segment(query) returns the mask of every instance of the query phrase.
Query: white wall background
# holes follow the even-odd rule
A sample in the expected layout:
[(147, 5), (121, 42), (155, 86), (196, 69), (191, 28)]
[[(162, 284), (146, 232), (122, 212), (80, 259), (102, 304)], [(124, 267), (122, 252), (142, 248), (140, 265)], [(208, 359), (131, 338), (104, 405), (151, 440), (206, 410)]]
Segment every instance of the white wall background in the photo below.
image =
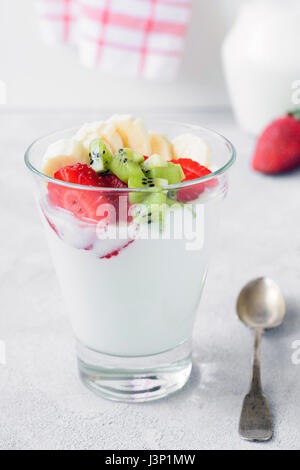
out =
[(57, 108), (64, 107), (79, 108), (112, 106), (130, 110), (130, 106), (173, 107), (183, 106), (188, 107), (224, 105), (228, 103), (222, 72), (220, 57), (220, 44), (234, 18), (238, 6), (242, 0), (194, 0), (193, 20), (189, 30), (183, 64), (177, 81), (171, 84), (157, 83), (103, 76), (98, 72), (83, 68), (77, 61), (76, 52), (69, 48), (60, 46), (50, 47), (44, 44), (41, 39), (34, 9), (34, 0), (0, 0), (0, 79), (5, 80), (7, 84), (7, 105), (13, 107), (46, 107)]

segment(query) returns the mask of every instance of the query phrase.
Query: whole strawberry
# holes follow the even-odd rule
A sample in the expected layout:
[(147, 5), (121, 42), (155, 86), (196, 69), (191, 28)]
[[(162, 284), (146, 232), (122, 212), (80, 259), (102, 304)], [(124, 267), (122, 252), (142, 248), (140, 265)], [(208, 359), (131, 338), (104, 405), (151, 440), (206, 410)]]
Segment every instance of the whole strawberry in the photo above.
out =
[(288, 171), (300, 166), (300, 110), (292, 112), (285, 116), (276, 120), (265, 129), (258, 140), (252, 163), (252, 168), (263, 173), (274, 174)]

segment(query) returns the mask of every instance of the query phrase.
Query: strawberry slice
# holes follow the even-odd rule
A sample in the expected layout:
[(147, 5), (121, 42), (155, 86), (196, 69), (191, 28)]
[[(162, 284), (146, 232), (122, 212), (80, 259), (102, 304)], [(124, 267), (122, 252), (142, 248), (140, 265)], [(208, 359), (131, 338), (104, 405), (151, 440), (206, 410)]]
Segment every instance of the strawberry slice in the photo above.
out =
[[(129, 200), (129, 196), (127, 192), (122, 195), (127, 198), (127, 213), (120, 214), (120, 209), (119, 200), (123, 193), (112, 194), (114, 193), (110, 193), (106, 197), (109, 202), (115, 207), (117, 221), (125, 221), (132, 222), (132, 217), (128, 215), (128, 210), (130, 205)], [(101, 184), (103, 187), (110, 188), (123, 189), (128, 188), (127, 184), (121, 181), (116, 175), (112, 174), (108, 174), (100, 177)]]
[[(89, 219), (92, 221), (98, 221), (104, 218), (97, 215), (97, 210), (100, 204), (106, 203), (107, 201), (101, 192), (97, 192), (72, 188), (68, 188), (51, 183), (48, 183), (48, 198), (51, 204), (62, 208), (73, 213), (74, 216), (81, 220)], [(99, 177), (94, 170), (83, 164), (77, 164), (64, 167), (55, 173), (54, 177), (59, 180), (75, 184), (79, 184), (89, 186), (97, 186), (101, 187), (101, 182)]]
[(112, 174), (108, 174), (106, 175), (102, 175), (100, 178), (100, 182), (102, 187), (111, 188), (118, 188), (123, 189), (128, 187), (127, 184), (120, 180), (116, 175)]
[[(212, 173), (207, 167), (203, 166), (189, 158), (182, 158), (175, 160), (171, 160), (171, 162), (176, 164), (180, 164), (185, 175), (183, 182), (190, 181), (202, 177), (206, 176)], [(178, 201), (184, 203), (197, 199), (200, 194), (203, 193), (206, 187), (215, 187), (218, 183), (216, 179), (201, 183), (178, 191), (177, 198)]]
[(79, 163), (77, 164), (63, 167), (55, 173), (54, 178), (70, 183), (90, 186), (100, 186), (100, 180), (98, 174), (91, 168), (87, 166), (89, 165)]
[[(120, 193), (97, 192), (72, 188), (67, 188), (49, 182), (48, 187), (48, 199), (52, 205), (62, 208), (71, 212), (76, 217), (81, 220), (87, 220), (97, 222), (107, 217), (109, 221), (110, 214), (97, 215), (97, 210), (101, 204), (110, 204), (114, 206), (117, 221), (121, 220), (121, 216), (119, 212), (119, 203)], [(99, 186), (99, 188), (109, 188), (124, 189), (129, 187), (120, 180), (116, 175), (110, 174), (100, 176), (91, 168), (84, 164), (77, 164), (64, 167), (55, 173), (54, 177), (56, 179), (70, 183), (88, 186)], [(123, 218), (129, 222), (132, 218), (125, 214)], [(129, 206), (129, 202), (127, 198), (127, 209)], [(128, 198), (127, 192), (123, 195)]]

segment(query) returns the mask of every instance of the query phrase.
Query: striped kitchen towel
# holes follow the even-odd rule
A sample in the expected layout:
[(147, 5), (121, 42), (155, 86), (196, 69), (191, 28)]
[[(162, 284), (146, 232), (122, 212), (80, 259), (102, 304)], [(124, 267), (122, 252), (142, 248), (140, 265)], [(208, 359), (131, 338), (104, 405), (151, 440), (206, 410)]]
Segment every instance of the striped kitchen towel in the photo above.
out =
[(131, 77), (143, 77), (149, 79), (171, 80), (176, 76), (183, 54), (185, 37), (191, 14), (191, 0), (37, 0), (37, 9), (43, 37), (47, 43), (65, 43), (77, 46), (81, 63), (90, 68), (97, 68), (104, 72)]

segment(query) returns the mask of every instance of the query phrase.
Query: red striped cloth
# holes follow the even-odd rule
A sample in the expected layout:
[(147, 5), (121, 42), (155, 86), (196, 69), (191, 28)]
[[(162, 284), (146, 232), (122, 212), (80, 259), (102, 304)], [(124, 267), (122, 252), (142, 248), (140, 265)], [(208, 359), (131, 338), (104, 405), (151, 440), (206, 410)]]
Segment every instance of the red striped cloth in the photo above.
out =
[(191, 16), (191, 0), (37, 0), (37, 8), (41, 29), (44, 39), (49, 43), (64, 43), (77, 45), (81, 62), (88, 67), (97, 68), (105, 72), (134, 77), (138, 76), (150, 79), (171, 79), (175, 77), (183, 54), (186, 30)]

